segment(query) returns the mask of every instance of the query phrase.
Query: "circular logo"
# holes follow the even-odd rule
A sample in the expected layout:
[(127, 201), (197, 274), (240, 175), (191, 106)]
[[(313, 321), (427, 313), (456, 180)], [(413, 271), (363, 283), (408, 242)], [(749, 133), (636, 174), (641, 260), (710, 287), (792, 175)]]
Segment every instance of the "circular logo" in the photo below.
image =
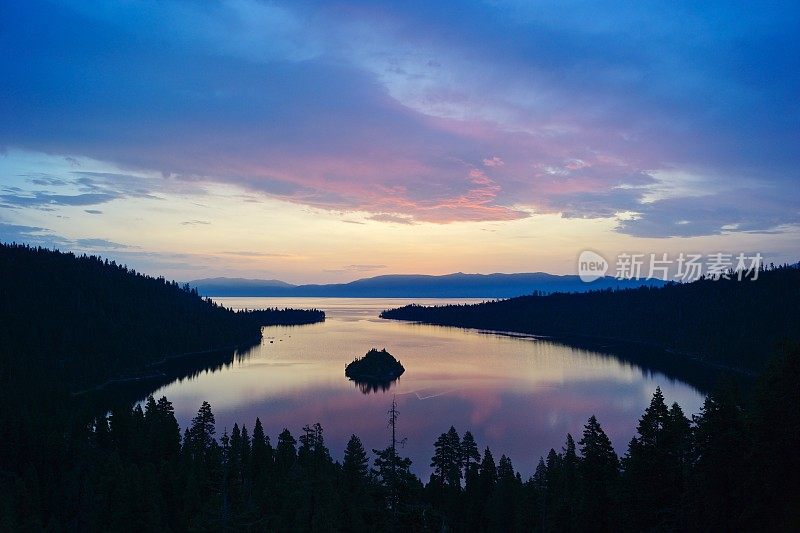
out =
[(602, 277), (606, 274), (609, 265), (605, 258), (597, 253), (590, 250), (583, 250), (578, 257), (578, 275), (583, 282), (592, 282)]

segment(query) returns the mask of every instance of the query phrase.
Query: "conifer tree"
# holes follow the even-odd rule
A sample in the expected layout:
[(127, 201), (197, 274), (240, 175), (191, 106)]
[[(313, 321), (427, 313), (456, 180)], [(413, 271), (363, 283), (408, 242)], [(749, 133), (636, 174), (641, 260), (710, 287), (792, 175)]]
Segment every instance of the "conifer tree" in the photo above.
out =
[(730, 384), (723, 384), (717, 391), (707, 396), (699, 415), (694, 417), (695, 431), (696, 461), (691, 476), (689, 500), (692, 504), (693, 514), (691, 518), (698, 528), (728, 530), (739, 530), (741, 516), (749, 498), (742, 490), (731, 490), (741, 484), (742, 476), (749, 468), (748, 457), (749, 448), (745, 428), (745, 417), (736, 392)]
[(343, 489), (341, 506), (343, 507), (343, 520), (345, 529), (353, 531), (366, 530), (368, 526), (369, 515), (371, 500), (368, 493), (369, 485), (369, 459), (361, 441), (356, 435), (352, 435), (347, 444), (342, 465)]
[(262, 423), (257, 417), (253, 431), (250, 475), (252, 480), (252, 490), (256, 500), (266, 499), (267, 495), (265, 493), (273, 473), (273, 454), (269, 441), (269, 437), (265, 435)]
[(481, 459), (481, 456), (475, 441), (473, 435), (470, 431), (466, 431), (461, 443), (461, 454), (463, 465), (464, 478), (467, 479), (469, 473), (473, 471), (477, 473)]
[(670, 430), (670, 414), (665, 402), (661, 389), (657, 387), (648, 406), (639, 421), (636, 434), (630, 442), (626, 456), (621, 461), (623, 472), (623, 500), (628, 510), (627, 514), (631, 529), (637, 530), (649, 529), (659, 526), (664, 527), (671, 521), (667, 515), (671, 504), (680, 497), (675, 485), (678, 480), (672, 478), (676, 472), (673, 453), (669, 448), (671, 443)]
[(754, 395), (754, 403), (751, 421), (750, 432), (753, 436), (752, 451), (753, 459), (750, 472), (749, 493), (752, 497), (747, 515), (751, 529), (755, 527), (777, 530), (800, 530), (800, 454), (790, 451), (800, 449), (800, 386), (800, 344), (785, 345), (760, 379)]
[(285, 427), (278, 437), (275, 450), (275, 463), (277, 468), (282, 475), (286, 475), (297, 459), (296, 440)]
[(559, 529), (573, 531), (577, 529), (576, 518), (578, 510), (579, 476), (579, 461), (576, 451), (576, 445), (572, 435), (568, 433), (565, 445), (560, 455), (559, 468), (560, 472), (557, 478), (557, 485), (551, 499), (553, 503), (553, 518)]
[(157, 402), (156, 409), (158, 416), (158, 427), (157, 436), (152, 437), (159, 443), (155, 446), (164, 461), (168, 462), (176, 458), (180, 451), (180, 427), (174, 414), (174, 408), (172, 403), (163, 395)]
[(215, 419), (209, 403), (204, 400), (197, 414), (192, 420), (189, 432), (191, 443), (196, 453), (202, 454), (210, 450), (215, 443), (214, 436), (216, 431), (215, 426)]
[(592, 415), (585, 426), (581, 439), (579, 443), (581, 455), (580, 467), (581, 479), (580, 507), (578, 527), (582, 529), (593, 529), (601, 531), (611, 531), (617, 529), (617, 521), (614, 515), (615, 509), (615, 496), (617, 488), (619, 461), (610, 441), (594, 415)]
[(346, 486), (354, 491), (358, 487), (366, 483), (369, 474), (368, 457), (361, 441), (356, 435), (352, 435), (347, 444), (344, 454), (342, 469), (345, 478)]
[(463, 456), (463, 452), (459, 435), (452, 425), (448, 432), (440, 435), (434, 444), (434, 455), (432, 458), (430, 466), (434, 468), (434, 475), (436, 475), (441, 483), (452, 488), (456, 487), (460, 489), (460, 481), (462, 476)]

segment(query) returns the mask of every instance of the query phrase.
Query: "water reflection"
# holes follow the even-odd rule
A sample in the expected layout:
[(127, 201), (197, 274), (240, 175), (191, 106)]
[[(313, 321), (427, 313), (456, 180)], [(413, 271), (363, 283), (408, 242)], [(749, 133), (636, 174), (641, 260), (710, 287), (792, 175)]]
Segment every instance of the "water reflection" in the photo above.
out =
[[(453, 425), (461, 432), (471, 430), (481, 448), (489, 445), (496, 454), (506, 453), (524, 474), (532, 474), (539, 456), (562, 446), (567, 432), (578, 435), (589, 416), (596, 415), (618, 450), (623, 452), (655, 387), (660, 384), (669, 403), (677, 401), (687, 413), (698, 412), (702, 399), (700, 392), (681, 381), (599, 352), (543, 340), (381, 320), (376, 317), (382, 309), (405, 304), (405, 299), (223, 299), (224, 305), (237, 307), (284, 306), (325, 309), (327, 322), (308, 326), (268, 328), (261, 344), (237, 355), (231, 363), (214, 372), (208, 372), (164, 386), (155, 394), (168, 396), (174, 403), (180, 424), (187, 425), (204, 399), (212, 404), (220, 433), (237, 421), (251, 427), (257, 416), (273, 439), (285, 427), (296, 433), (306, 424), (321, 422), (332, 454), (339, 459), (351, 434), (359, 434), (367, 450), (385, 447), (389, 436), (385, 416), (394, 395), (401, 413), (398, 432), (409, 440), (402, 452), (414, 461), (413, 470), (426, 477), (436, 437)], [(373, 346), (385, 346), (407, 368), (401, 380), (385, 386), (361, 385), (344, 379), (342, 369), (355, 353), (363, 353)]]
[(363, 381), (352, 378), (348, 379), (364, 394), (383, 392), (389, 391), (392, 387), (400, 378), (386, 381)]

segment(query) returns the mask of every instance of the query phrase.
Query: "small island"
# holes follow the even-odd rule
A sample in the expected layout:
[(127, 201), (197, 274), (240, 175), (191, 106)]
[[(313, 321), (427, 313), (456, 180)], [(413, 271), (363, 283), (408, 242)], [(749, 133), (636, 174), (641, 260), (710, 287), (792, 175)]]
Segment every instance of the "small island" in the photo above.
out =
[(345, 367), (345, 376), (354, 381), (361, 382), (370, 382), (374, 383), (389, 382), (394, 380), (404, 373), (404, 366), (385, 349), (379, 350), (372, 348), (361, 358), (357, 358)]

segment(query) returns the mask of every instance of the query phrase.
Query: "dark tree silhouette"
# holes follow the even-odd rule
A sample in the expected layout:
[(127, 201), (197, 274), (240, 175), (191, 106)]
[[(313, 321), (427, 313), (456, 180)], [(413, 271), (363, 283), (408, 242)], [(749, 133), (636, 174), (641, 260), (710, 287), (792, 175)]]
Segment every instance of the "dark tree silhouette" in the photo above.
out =
[(696, 360), (753, 371), (762, 371), (769, 357), (785, 341), (800, 342), (800, 268), (796, 265), (768, 268), (759, 272), (758, 279), (703, 279), (690, 283), (632, 289), (595, 291), (584, 293), (537, 294), (470, 305), (421, 306), (414, 304), (381, 312), (381, 318), (414, 321), (442, 325), (546, 335), (570, 341), (594, 344), (615, 340), (638, 344), (662, 349), (657, 355), (648, 356), (648, 361), (667, 365), (676, 360), (683, 368), (692, 360), (680, 354), (692, 356)]
[[(5, 531), (226, 531), (374, 531), (498, 531), (669, 530), (794, 531), (800, 529), (800, 410), (800, 348), (786, 344), (749, 394), (725, 383), (707, 397), (701, 413), (690, 421), (676, 403), (670, 407), (657, 389), (621, 463), (595, 416), (589, 419), (577, 444), (568, 434), (564, 445), (541, 459), (532, 477), (524, 481), (505, 454), (496, 464), (490, 448), (478, 455), (478, 443), (469, 431), (461, 439), (453, 427), (432, 443), (435, 474), (424, 487), (398, 449), (396, 403), (390, 411), (391, 439), (387, 448), (374, 451), (372, 471), (368, 471), (369, 458), (357, 436), (350, 439), (341, 464), (334, 461), (319, 423), (305, 426), (298, 441), (287, 428), (279, 433), (274, 450), (262, 422), (240, 421), (230, 428), (217, 428), (211, 406), (205, 401), (182, 434), (169, 399), (148, 397), (134, 404), (70, 392), (135, 373), (165, 355), (238, 341), (253, 331), (252, 317), (220, 308), (175, 284), (139, 275), (110, 262), (47, 251), (3, 245), (0, 254), (0, 284), (0, 474), (0, 530)], [(702, 303), (710, 313), (733, 294), (760, 308), (750, 331), (737, 318), (709, 319), (704, 327), (721, 325), (720, 331), (680, 330), (679, 342), (697, 341), (701, 331), (708, 337), (700, 343), (721, 349), (754, 334), (743, 346), (757, 346), (794, 330), (794, 308), (772, 326), (766, 322), (797, 303), (793, 269), (783, 268), (763, 272), (768, 289), (708, 284), (621, 296), (598, 295), (596, 303), (637, 300), (692, 314), (680, 305)], [(763, 361), (764, 350), (756, 350), (744, 357), (733, 353), (730, 360)], [(199, 329), (208, 327), (197, 346), (192, 339)], [(662, 324), (665, 338), (677, 320)], [(668, 295), (684, 304), (663, 304)]]
[(462, 472), (464, 459), (461, 440), (455, 428), (451, 426), (448, 432), (441, 434), (434, 444), (434, 454), (430, 466), (434, 468), (434, 475), (437, 476), (440, 482), (453, 488), (460, 488), (461, 484)]
[(619, 527), (616, 515), (616, 500), (619, 466), (618, 458), (609, 439), (601, 427), (595, 416), (591, 416), (584, 428), (581, 440), (579, 442), (582, 459), (580, 464), (582, 481), (580, 499), (579, 527), (611, 532)]

